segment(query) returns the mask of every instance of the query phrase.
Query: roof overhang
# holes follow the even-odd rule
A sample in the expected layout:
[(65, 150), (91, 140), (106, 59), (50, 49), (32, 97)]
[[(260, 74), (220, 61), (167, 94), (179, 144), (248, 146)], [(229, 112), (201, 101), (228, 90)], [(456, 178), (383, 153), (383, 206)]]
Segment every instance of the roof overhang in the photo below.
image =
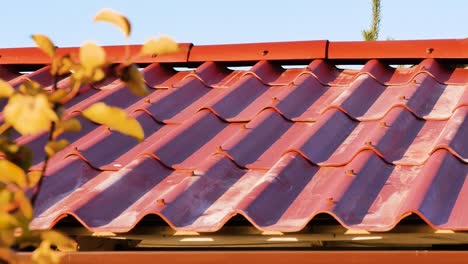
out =
[[(371, 59), (377, 59), (391, 63), (414, 63), (426, 59), (448, 59), (452, 61), (465, 61), (468, 57), (468, 39), (432, 39), (430, 40), (396, 40), (374, 41), (336, 41), (320, 40), (285, 42), (245, 43), (237, 44), (195, 45), (191, 43), (181, 43), (179, 52), (166, 55), (140, 55), (141, 45), (119, 46), (104, 46), (108, 60), (117, 63), (128, 60), (126, 49), (135, 63), (144, 64), (156, 63), (187, 64), (197, 65), (207, 61), (221, 62), (239, 65), (248, 65), (261, 60), (276, 61), (286, 64), (295, 64), (316, 59), (328, 60), (339, 63), (363, 63)], [(6, 48), (0, 49), (0, 65), (33, 66), (42, 66), (50, 63), (50, 58), (40, 50), (35, 47), (28, 47), (24, 48)], [(57, 49), (57, 56), (68, 54), (78, 54), (79, 47), (64, 47)]]

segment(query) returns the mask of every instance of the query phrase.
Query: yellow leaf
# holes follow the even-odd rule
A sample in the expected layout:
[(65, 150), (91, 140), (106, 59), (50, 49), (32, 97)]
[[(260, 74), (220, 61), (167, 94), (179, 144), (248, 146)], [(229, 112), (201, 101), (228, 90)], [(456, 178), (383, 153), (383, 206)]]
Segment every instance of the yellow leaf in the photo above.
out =
[(120, 79), (125, 83), (132, 93), (138, 96), (144, 96), (148, 94), (148, 91), (145, 83), (143, 77), (137, 67), (133, 64), (130, 65), (123, 68), (120, 75)]
[(2, 212), (0, 212), (0, 230), (9, 229), (19, 225), (19, 223), (17, 219), (12, 215), (8, 213)]
[[(0, 263), (10, 263), (15, 264), (13, 263), (18, 263), (16, 256), (14, 251), (8, 248), (2, 248), (4, 247), (0, 248)], [(2, 242), (0, 238), (0, 243), (1, 244), (6, 245), (3, 243), (1, 243)], [(3, 261), (5, 262), (2, 262)]]
[(32, 219), (33, 215), (33, 209), (31, 204), (29, 200), (22, 191), (18, 191), (16, 192), (15, 193), (15, 200), (18, 202), (19, 208), (23, 215), (28, 219)]
[(30, 95), (14, 94), (9, 100), (3, 111), (4, 113), (6, 123), (11, 125), (20, 133), (24, 135), (32, 134), (44, 131), (49, 129), (52, 121), (57, 121), (58, 117), (51, 107), (45, 94)]
[(10, 97), (14, 92), (14, 90), (12, 86), (8, 83), (0, 79), (0, 98), (3, 97)]
[(27, 175), (27, 176), (29, 180), (29, 186), (27, 186), (31, 188), (35, 187), (42, 175), (40, 171), (30, 171)]
[(89, 76), (95, 70), (100, 67), (104, 65), (106, 61), (106, 55), (104, 49), (93, 42), (86, 42), (80, 47), (79, 56), (81, 65), (82, 65), (87, 72), (89, 72)]
[(20, 147), (19, 145), (15, 144), (9, 144), (5, 146), (5, 150), (9, 152), (10, 153), (17, 153), (19, 151)]
[(72, 239), (61, 233), (56, 231), (50, 230), (51, 231), (47, 231), (41, 232), (41, 236), (43, 240), (47, 241), (51, 244), (57, 246), (57, 247), (60, 251), (65, 252), (76, 251), (77, 249), (77, 243)]
[(94, 82), (98, 82), (102, 80), (106, 77), (104, 71), (101, 69), (97, 69), (94, 73), (93, 77), (92, 78)]
[(171, 38), (167, 36), (161, 36), (157, 38), (148, 39), (143, 45), (141, 51), (144, 54), (155, 54), (159, 55), (178, 52), (179, 51), (179, 47), (176, 41)]
[[(72, 76), (73, 83), (73, 87), (77, 87), (76, 86), (77, 83), (81, 85), (81, 83), (84, 83), (88, 80), (85, 80), (85, 78), (89, 77), (85, 75), (87, 74), (85, 68), (81, 65), (77, 65), (73, 71)], [(92, 70), (91, 70), (89, 74), (92, 74)]]
[(110, 23), (119, 28), (124, 34), (127, 38), (130, 35), (131, 31), (131, 25), (129, 21), (125, 16), (118, 12), (114, 10), (110, 9), (103, 9), (97, 13), (94, 19), (94, 22), (105, 22)]
[(68, 88), (70, 89), (68, 94), (60, 100), (60, 103), (64, 104), (68, 102), (72, 99), (79, 93), (82, 82), (81, 80), (76, 79), (75, 74), (73, 74), (70, 79), (70, 84), (69, 82)]
[(6, 189), (1, 189), (0, 192), (0, 213), (4, 213), (9, 211), (11, 200), (11, 196), (12, 196), (10, 191)]
[(21, 93), (31, 95), (35, 95), (43, 92), (43, 87), (38, 83), (29, 79), (23, 81), (19, 87), (20, 88), (18, 88)]
[(78, 119), (72, 118), (73, 119), (66, 120), (62, 122), (62, 125), (65, 132), (79, 132), (81, 129), (81, 124)]
[(59, 263), (61, 258), (61, 254), (51, 249), (51, 244), (48, 240), (43, 240), (37, 249), (33, 252), (32, 256), (31, 260), (32, 259), (34, 263), (43, 264), (54, 264)]
[(75, 118), (74, 118), (67, 120), (56, 123), (56, 127), (54, 132), (53, 134), (53, 138), (55, 138), (64, 132), (77, 132), (81, 131), (81, 125), (80, 121)]
[(32, 164), (32, 157), (33, 155), (31, 149), (27, 146), (20, 146), (18, 152), (16, 152), (16, 155), (9, 160), (13, 161), (21, 168), (25, 171), (28, 171), (30, 167)]
[(4, 135), (10, 135), (10, 131), (9, 130), (11, 127), (11, 125), (6, 123), (4, 123), (0, 125), (0, 135), (6, 134)]
[[(15, 202), (14, 204), (13, 198), (13, 194), (10, 190), (6, 189), (2, 189), (1, 191), (0, 189), (0, 214), (5, 213), (9, 213), (13, 210), (17, 208), (17, 206)], [(1, 227), (0, 229), (1, 231)]]
[(105, 103), (100, 102), (92, 105), (83, 111), (83, 115), (88, 119), (92, 121), (109, 127), (122, 133), (130, 136), (135, 138), (140, 141), (144, 139), (144, 132), (142, 128), (136, 119), (128, 116), (125, 111), (119, 108), (106, 105)]
[(55, 155), (58, 152), (62, 150), (68, 146), (69, 144), (69, 142), (65, 139), (60, 139), (62, 140), (54, 141), (50, 141), (46, 144), (45, 149), (45, 151), (49, 157), (51, 157)]
[(0, 160), (0, 182), (9, 183), (15, 183), (19, 186), (22, 187), (26, 186), (26, 176), (24, 171), (19, 167), (11, 162), (7, 160)]
[(36, 34), (32, 35), (32, 38), (38, 47), (44, 52), (51, 57), (54, 57), (56, 49), (55, 45), (53, 43), (47, 36), (40, 34)]
[(4, 155), (7, 160), (13, 163), (18, 166), (25, 171), (28, 171), (29, 168), (32, 164), (32, 153), (29, 147), (22, 145), (24, 146), (17, 145), (16, 143), (12, 142), (10, 143), (4, 144), (0, 146), (0, 150)]
[(69, 73), (74, 65), (73, 61), (71, 59), (70, 55), (66, 55), (59, 58), (54, 58), (54, 59), (51, 66), (51, 74), (54, 75), (61, 75)]
[(57, 90), (48, 96), (49, 100), (52, 102), (59, 102), (65, 97), (68, 95), (69, 91), (65, 89), (59, 89)]
[(0, 248), (12, 246), (11, 245), (16, 242), (15, 241), (14, 230), (12, 229), (9, 229), (5, 230), (0, 230), (0, 244), (4, 247), (0, 247)]

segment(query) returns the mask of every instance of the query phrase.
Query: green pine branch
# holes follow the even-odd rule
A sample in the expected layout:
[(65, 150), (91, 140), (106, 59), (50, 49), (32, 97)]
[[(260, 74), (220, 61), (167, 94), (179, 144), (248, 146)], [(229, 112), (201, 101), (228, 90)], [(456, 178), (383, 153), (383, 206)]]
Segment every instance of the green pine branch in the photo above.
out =
[(379, 29), (380, 31), (381, 13), (381, 5), (380, 0), (373, 0), (372, 3), (372, 13), (373, 17), (372, 18), (372, 22), (369, 30), (363, 30), (362, 32), (362, 36), (364, 40), (369, 41), (373, 41), (378, 39)]

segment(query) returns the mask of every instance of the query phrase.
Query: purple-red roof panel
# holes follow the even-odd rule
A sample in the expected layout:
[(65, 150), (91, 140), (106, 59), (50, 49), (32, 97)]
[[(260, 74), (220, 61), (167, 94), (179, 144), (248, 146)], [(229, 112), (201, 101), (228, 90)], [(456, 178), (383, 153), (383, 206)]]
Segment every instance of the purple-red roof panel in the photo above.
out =
[[(344, 227), (372, 231), (389, 231), (404, 217), (414, 212), (436, 229), (468, 230), (468, 215), (463, 206), (468, 203), (468, 191), (466, 181), (468, 174), (468, 68), (455, 68), (446, 60), (419, 57), (418, 63), (409, 68), (392, 68), (385, 61), (385, 56), (375, 56), (379, 59), (361, 57), (368, 62), (359, 70), (340, 70), (318, 52), (300, 58), (300, 49), (290, 58), (306, 64), (298, 68), (282, 68), (281, 61), (288, 60), (286, 53), (275, 53), (276, 45), (265, 56), (271, 56), (271, 61), (258, 59), (252, 45), (239, 48), (241, 60), (254, 64), (250, 69), (230, 69), (225, 61), (236, 62), (232, 57), (194, 46), (192, 58), (202, 64), (195, 69), (187, 71), (174, 70), (170, 65), (156, 62), (142, 69), (151, 93), (143, 98), (132, 95), (124, 85), (115, 80), (109, 80), (99, 86), (85, 89), (74, 99), (67, 103), (67, 115), (75, 116), (94, 102), (101, 101), (123, 108), (142, 123), (146, 138), (141, 142), (84, 120), (81, 133), (64, 135), (72, 143), (51, 160), (37, 203), (32, 228), (44, 229), (52, 227), (65, 216), (71, 215), (92, 231), (126, 232), (130, 230), (147, 214), (157, 214), (176, 230), (207, 232), (217, 231), (233, 216), (241, 214), (260, 230), (290, 232), (302, 230), (318, 213), (332, 214)], [(30, 78), (50, 86), (47, 66), (25, 76), (0, 67), (0, 74), (16, 85), (21, 78)], [(18, 137), (17, 141), (40, 150), (46, 139), (43, 135), (35, 137)], [(42, 157), (36, 157), (34, 168), (39, 168)], [(224, 52), (233, 47), (220, 45), (219, 52)], [(400, 57), (415, 59), (405, 52)], [(318, 42), (309, 48), (323, 46)]]

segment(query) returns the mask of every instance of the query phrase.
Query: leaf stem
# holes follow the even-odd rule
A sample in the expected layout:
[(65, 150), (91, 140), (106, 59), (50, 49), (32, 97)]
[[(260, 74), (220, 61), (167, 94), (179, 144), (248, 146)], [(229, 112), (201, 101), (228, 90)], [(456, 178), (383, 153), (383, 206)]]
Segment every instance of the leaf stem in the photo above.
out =
[(130, 42), (128, 37), (126, 37), (125, 46), (125, 60), (128, 61), (130, 60)]
[(2, 123), (4, 124), (0, 125), (0, 135), (4, 133), (6, 131), (12, 126), (6, 123)]
[(58, 74), (56, 74), (53, 76), (54, 80), (54, 84), (52, 88), (52, 92), (55, 92), (56, 91), (58, 87), (57, 88), (58, 84), (59, 78)]

